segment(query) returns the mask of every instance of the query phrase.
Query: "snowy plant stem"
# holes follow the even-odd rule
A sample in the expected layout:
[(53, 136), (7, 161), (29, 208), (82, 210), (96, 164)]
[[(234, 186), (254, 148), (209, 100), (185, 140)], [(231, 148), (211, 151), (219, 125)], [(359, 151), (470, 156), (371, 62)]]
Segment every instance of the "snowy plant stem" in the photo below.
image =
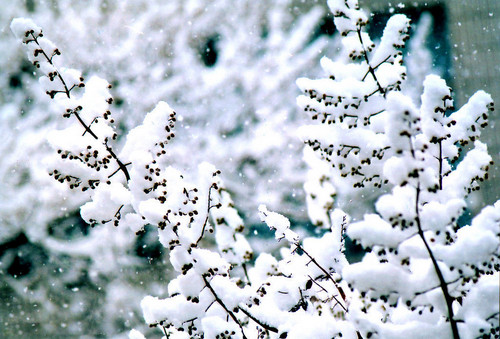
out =
[[(418, 230), (418, 234), (423, 242), (425, 246), (439, 280), (442, 291), (446, 302), (450, 324), (452, 331), (454, 339), (459, 339), (458, 327), (454, 317), (452, 306), (453, 301), (450, 295), (448, 290), (448, 286), (446, 282), (436, 259), (426, 239), (422, 228), (419, 211), (420, 199), (420, 182), (418, 182), (416, 189), (415, 208), (416, 222)], [(413, 159), (416, 159), (416, 156), (411, 136), (408, 136), (410, 147), (410, 151)], [(442, 158), (440, 155), (440, 159)]]
[(166, 326), (161, 326), (166, 338), (169, 339), (170, 336), (169, 335), (165, 327)]
[(442, 190), (443, 188), (443, 164), (442, 145), (442, 141), (440, 138), (439, 143), (439, 190)]
[[(43, 55), (46, 60), (56, 71), (57, 78), (59, 79), (64, 88), (64, 91), (56, 91), (48, 92), (52, 99), (55, 93), (65, 93), (66, 97), (71, 99), (71, 91), (75, 86), (68, 88), (67, 84), (57, 68), (54, 64), (51, 57), (49, 57), (43, 49), (38, 41), (38, 37), (33, 34), (35, 33), (30, 33), (32, 40), (27, 41), (26, 43), (33, 42), (39, 47), (38, 49)], [(127, 182), (131, 179), (125, 164), (122, 163), (110, 147), (105, 142), (106, 149), (111, 156), (117, 163), (119, 168), (124, 174)], [(98, 136), (93, 132), (90, 126), (86, 124), (80, 116), (77, 111), (74, 110), (72, 113), (74, 115), (85, 130), (86, 134), (88, 132), (94, 139), (99, 140)], [(110, 177), (114, 174), (113, 173)]]
[[(64, 92), (69, 99), (70, 97), (70, 90), (67, 86), (66, 83), (55, 66), (52, 61), (52, 57), (48, 57), (48, 56), (41, 46), (38, 41), (38, 37), (35, 36), (33, 32), (29, 34), (31, 35), (33, 39), (32, 41), (36, 43), (38, 45), (39, 49), (39, 50), (43, 55), (49, 64), (53, 66), (56, 71), (57, 76), (64, 87)], [(30, 41), (25, 42), (29, 44)]]
[[(88, 132), (94, 139), (98, 140), (98, 138), (96, 134), (92, 131), (89, 125), (88, 125), (83, 121), (78, 113), (79, 112), (73, 111), (73, 113), (79, 122), (84, 128), (85, 130), (84, 134)], [(68, 98), (70, 98), (69, 92), (67, 92)], [(63, 78), (59, 76), (61, 78), (61, 79)], [(59, 75), (59, 71), (58, 74)]]
[(249, 312), (245, 309), (243, 307), (239, 306), (239, 310), (240, 310), (246, 315), (260, 326), (266, 330), (269, 331), (276, 333), (278, 333), (278, 329), (274, 327), (264, 323), (258, 319), (256, 318)]
[(202, 277), (206, 287), (208, 288), (214, 297), (216, 302), (222, 307), (231, 318), (239, 327), (242, 333), (242, 335), (243, 339), (247, 339), (242, 326), (241, 324), (232, 311), (228, 309), (226, 305), (224, 303), (219, 297), (204, 275), (202, 275)]
[(244, 272), (244, 274), (246, 278), (249, 285), (251, 285), (251, 282), (249, 277), (246, 263), (242, 263), (242, 265), (241, 265)]
[[(106, 150), (107, 150), (110, 155), (114, 158), (117, 163), (119, 167), (116, 171), (121, 170), (124, 174), (128, 183), (129, 179), (130, 181), (130, 176), (126, 167), (126, 164), (123, 164), (116, 155), (112, 149), (112, 148), (107, 145), (107, 143), (105, 143)], [(115, 170), (115, 172), (111, 174), (108, 178), (112, 177), (116, 172)]]
[[(416, 296), (425, 294), (436, 289), (441, 288), (441, 285), (438, 285), (422, 291), (416, 292), (415, 293)], [(462, 279), (461, 277), (460, 277), (456, 279), (448, 282), (448, 284), (456, 283)]]
[(446, 302), (450, 324), (452, 331), (454, 339), (459, 339), (460, 337), (458, 332), (458, 328), (456, 320), (454, 319), (454, 315), (452, 305), (453, 300), (450, 295), (448, 290), (448, 286), (446, 282), (436, 259), (425, 237), (422, 227), (419, 214), (420, 183), (418, 184), (416, 190), (416, 201), (415, 206), (416, 218), (416, 222), (418, 229), (418, 233), (424, 244), (431, 260), (439, 280), (442, 291)]
[(359, 27), (357, 30), (357, 34), (360, 42), (363, 49), (363, 55), (367, 65), (368, 65), (368, 70), (377, 84), (379, 90), (381, 94), (385, 96), (385, 92), (383, 88), (379, 82), (375, 73), (375, 69), (371, 66), (368, 56), (368, 53), (364, 45), (361, 33), (361, 29)]
[(362, 79), (362, 81), (365, 81), (366, 77), (370, 74), (371, 74), (370, 69), (372, 69), (374, 71), (379, 68), (379, 67), (390, 59), (391, 55), (389, 55), (382, 61), (377, 65), (374, 67), (370, 67), (368, 71), (365, 74)]
[(208, 223), (210, 214), (210, 209), (216, 205), (212, 206), (211, 203), (211, 193), (212, 189), (216, 187), (215, 184), (211, 184), (213, 185), (209, 188), (208, 194), (207, 213), (200, 235), (195, 244), (197, 246), (198, 244), (202, 239), (204, 235), (206, 227)]
[[(315, 259), (315, 258), (310, 255), (299, 243), (295, 243), (295, 246), (303, 252), (310, 260), (313, 263), (323, 272), (328, 279), (332, 281), (334, 285), (337, 289), (344, 302), (346, 302), (346, 298), (345, 294), (342, 289), (336, 282), (328, 271), (321, 266)], [(334, 300), (339, 304), (346, 313), (348, 312), (347, 308), (340, 302), (336, 296), (333, 296)]]

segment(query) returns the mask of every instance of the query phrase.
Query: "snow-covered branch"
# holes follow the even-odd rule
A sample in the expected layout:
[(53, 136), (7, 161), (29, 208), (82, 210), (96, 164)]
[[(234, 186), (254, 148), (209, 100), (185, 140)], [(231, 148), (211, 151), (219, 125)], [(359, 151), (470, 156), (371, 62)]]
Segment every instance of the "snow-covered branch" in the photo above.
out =
[[(472, 96), (468, 103), (454, 113), (451, 90), (439, 76), (428, 75), (424, 81), (420, 108), (409, 97), (400, 92), (406, 73), (399, 50), (407, 39), (409, 20), (401, 15), (394, 15), (388, 22), (380, 43), (376, 46), (362, 30), (366, 24), (365, 15), (358, 12), (356, 1), (329, 1), (337, 25), (344, 36), (344, 54), (355, 62), (346, 65), (340, 57), (338, 62), (324, 58), (321, 63), (328, 77), (316, 80), (300, 79), (296, 82), (304, 93), (297, 101), (311, 117), (321, 123), (303, 127), (302, 138), (311, 149), (304, 153), (313, 173), (319, 171), (306, 186), (310, 190), (309, 213), (323, 225), (334, 206), (333, 201), (325, 202), (326, 191), (333, 198), (337, 192), (356, 188), (371, 187), (375, 195), (375, 213), (366, 213), (362, 219), (348, 226), (346, 234), (369, 250), (362, 262), (345, 266), (343, 277), (349, 284), (353, 296), (359, 294), (361, 300), (352, 302), (348, 313), (359, 325), (359, 330), (366, 336), (376, 335), (380, 337), (423, 336), (472, 337), (495, 330), (494, 322), (496, 311), (487, 312), (480, 325), (474, 320), (458, 315), (466, 313), (462, 299), (471, 294), (498, 269), (499, 261), (499, 219), (491, 214), (487, 222), (480, 213), (469, 226), (460, 225), (459, 219), (466, 209), (466, 196), (479, 188), (478, 183), (488, 178), (487, 172), (492, 163), (485, 144), (478, 141), (481, 129), (487, 126), (487, 117), (493, 110), (492, 97), (481, 90)], [(484, 208), (495, 214), (500, 212), (497, 204)], [(474, 147), (466, 152), (464, 146), (471, 143)], [(497, 230), (483, 228), (494, 223)], [(475, 219), (481, 217), (481, 227)], [(324, 167), (325, 163), (330, 165), (329, 171)], [(453, 258), (461, 258), (459, 265)], [(427, 327), (426, 335), (420, 331)], [(318, 156), (324, 161), (320, 166)]]

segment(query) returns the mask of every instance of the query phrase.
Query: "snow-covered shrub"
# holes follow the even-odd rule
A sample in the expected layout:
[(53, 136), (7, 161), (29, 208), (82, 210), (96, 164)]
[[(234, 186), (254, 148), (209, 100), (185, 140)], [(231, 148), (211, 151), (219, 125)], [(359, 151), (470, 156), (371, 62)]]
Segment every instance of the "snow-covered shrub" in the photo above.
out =
[[(69, 0), (56, 0), (48, 2), (14, 1), (3, 4), (0, 21), (7, 23), (15, 16), (30, 16), (48, 32), (63, 53), (53, 60), (63, 65), (76, 65), (89, 80), (86, 87), (97, 85), (90, 75), (99, 74), (110, 81), (114, 99), (108, 109), (113, 112), (118, 139), (109, 143), (120, 150), (126, 140), (121, 135), (143, 121), (145, 112), (151, 111), (159, 100), (166, 98), (176, 107), (178, 123), (184, 129), (168, 147), (169, 163), (196, 177), (198, 163), (208, 160), (224, 170), (227, 186), (245, 217), (258, 221), (256, 210), (260, 201), (266, 201), (270, 208), (293, 211), (299, 216), (303, 167), (299, 158), (294, 156), (301, 146), (294, 132), (301, 119), (292, 99), (297, 91), (294, 81), (299, 74), (314, 74), (320, 53), (326, 47), (326, 37), (317, 37), (324, 11), (321, 7), (310, 5), (292, 6), (293, 1), (157, 1), (94, 0), (85, 2)], [(0, 133), (2, 137), (0, 167), (1, 186), (0, 193), (0, 242), (1, 270), (13, 273), (2, 276), (1, 283), (15, 290), (20, 300), (25, 298), (44, 310), (54, 322), (71, 323), (71, 314), (79, 319), (78, 312), (63, 312), (66, 306), (90, 314), (73, 295), (85, 300), (85, 290), (98, 291), (100, 301), (110, 296), (121, 312), (104, 312), (93, 300), (96, 333), (116, 334), (129, 324), (138, 321), (138, 302), (126, 298), (151, 292), (167, 278), (160, 275), (161, 280), (138, 278), (135, 270), (141, 271), (142, 260), (134, 253), (142, 250), (142, 238), (151, 238), (151, 231), (135, 239), (122, 227), (115, 230), (106, 227), (88, 228), (76, 210), (88, 200), (90, 192), (74, 195), (67, 185), (61, 185), (47, 175), (55, 170), (63, 171), (50, 160), (54, 152), (46, 141), (50, 131), (75, 121), (75, 114), (61, 122), (60, 115), (66, 109), (51, 105), (35, 74), (36, 68), (21, 55), (21, 48), (12, 48), (12, 33), (7, 29), (0, 31), (0, 43), (4, 51), (0, 57)], [(89, 180), (106, 180), (110, 172), (103, 167), (90, 178), (80, 177), (77, 190), (90, 185)], [(45, 260), (33, 260), (24, 275), (17, 274), (12, 267), (38, 257), (38, 248)], [(131, 281), (136, 293), (120, 294), (116, 284)], [(61, 150), (66, 149), (64, 136), (49, 138)], [(77, 274), (70, 275), (66, 267), (69, 261), (79, 262)], [(99, 156), (107, 154), (101, 139), (95, 146)], [(53, 325), (35, 316), (36, 323), (45, 328)], [(72, 286), (88, 284), (90, 288), (73, 292)], [(84, 324), (78, 329), (67, 329), (71, 335), (80, 334)], [(80, 170), (87, 170), (84, 162), (72, 162)], [(65, 273), (43, 279), (59, 268)], [(163, 259), (161, 255), (151, 269), (158, 269)], [(18, 238), (27, 243), (21, 247), (13, 246)], [(13, 304), (4, 304), (7, 313), (16, 308)], [(112, 178), (126, 180), (121, 170)], [(53, 175), (62, 180), (66, 175), (57, 172)]]
[[(345, 320), (348, 304), (344, 288), (339, 281), (343, 267), (348, 264), (342, 252), (342, 244), (336, 232), (329, 232), (319, 239), (307, 238), (302, 241), (296, 233), (290, 230), (290, 221), (280, 214), (268, 211), (263, 204), (259, 209), (261, 218), (275, 231), (276, 240), (285, 239), (291, 246), (281, 250), (281, 261), (267, 253), (260, 254), (251, 268), (247, 269), (246, 260), (250, 259), (250, 248), (238, 238), (219, 237), (220, 219), (221, 208), (214, 210), (216, 239), (219, 248), (218, 252), (197, 247), (198, 242), (190, 245), (181, 239), (174, 244), (170, 255), (172, 263), (179, 275), (169, 283), (168, 289), (170, 297), (165, 299), (149, 296), (141, 302), (147, 324), (161, 328), (167, 337), (184, 338), (244, 338), (259, 337), (299, 338), (303, 337), (328, 338), (337, 336), (356, 337), (357, 333), (353, 325)], [(232, 261), (220, 245), (220, 238), (230, 241), (232, 249), (247, 249), (244, 255)]]
[[(356, 332), (349, 323), (342, 321), (347, 310), (347, 302), (343, 287), (338, 282), (342, 269), (348, 263), (343, 256), (340, 233), (328, 233), (321, 239), (306, 239), (301, 243), (299, 236), (289, 229), (291, 223), (284, 217), (261, 206), (260, 215), (276, 233), (276, 239), (286, 238), (292, 246), (282, 252), (284, 259), (279, 261), (268, 254), (262, 254), (251, 269), (247, 269), (247, 263), (252, 257), (252, 250), (241, 233), (245, 228), (214, 167), (205, 163), (201, 165), (195, 180), (189, 180), (168, 164), (166, 147), (174, 136), (175, 113), (167, 104), (161, 102), (145, 118), (143, 123), (129, 132), (122, 152), (117, 152), (112, 142), (117, 137), (109, 108), (112, 99), (109, 92), (109, 84), (101, 78), (93, 77), (86, 82), (76, 70), (55, 67), (59, 50), (41, 34), (41, 29), (28, 19), (15, 19), (10, 27), (28, 47), (30, 59), (45, 75), (42, 80), (48, 94), (61, 109), (63, 117), (70, 121), (66, 128), (49, 133), (49, 141), (61, 158), (53, 163), (52, 177), (91, 199), (81, 207), (81, 215), (91, 226), (113, 224), (120, 229), (140, 233), (146, 225), (157, 225), (160, 242), (170, 250), (170, 262), (179, 275), (168, 284), (168, 299), (144, 298), (142, 305), (147, 324), (161, 327), (166, 335), (184, 333), (188, 336), (234, 336), (244, 338), (255, 335), (264, 336), (266, 332), (277, 333), (282, 337), (301, 335), (312, 330), (332, 334)], [(211, 250), (202, 247), (211, 232), (215, 232), (215, 249)], [(340, 320), (328, 325), (332, 316)], [(135, 331), (130, 334), (134, 336), (140, 335)]]
[[(85, 201), (91, 198), (104, 204), (86, 220), (91, 226), (112, 221), (116, 224), (120, 217), (122, 207), (116, 205), (116, 201), (125, 203), (130, 196), (123, 184), (130, 180), (129, 163), (122, 162), (114, 149), (114, 141), (117, 137), (111, 116), (110, 105), (113, 100), (109, 92), (110, 85), (104, 79), (93, 77), (85, 82), (79, 71), (62, 67), (58, 63), (59, 49), (49, 40), (44, 37), (40, 28), (28, 19), (15, 19), (10, 28), (27, 46), (29, 59), (43, 73), (40, 82), (53, 102), (54, 110), (68, 122), (61, 129), (51, 131), (47, 135), (50, 144), (57, 152), (57, 157), (44, 158), (45, 166), (50, 169), (49, 175), (69, 190), (81, 191), (76, 200)], [(44, 273), (38, 270), (36, 277), (16, 283), (17, 275), (7, 281), (14, 290), (23, 289), (30, 292), (29, 299), (41, 306), (43, 318), (53, 312), (61, 323), (61, 330), (54, 329), (53, 319), (39, 329), (42, 333), (63, 331), (72, 335), (85, 331), (87, 318), (91, 323), (93, 317), (84, 317), (93, 309), (97, 320), (102, 315), (114, 321), (104, 322), (93, 329), (96, 335), (105, 332), (115, 333), (123, 330), (127, 322), (137, 317), (137, 311), (126, 303), (143, 296), (145, 283), (128, 285), (135, 277), (130, 271), (140, 263), (133, 250), (137, 243), (126, 228), (100, 228), (90, 229), (81, 226), (82, 236), (71, 236), (57, 229), (61, 224), (55, 223), (33, 235), (29, 233), (25, 243), (36, 243), (46, 258), (38, 262), (31, 262), (30, 265), (48, 266), (47, 271), (59, 272), (51, 279), (39, 279)], [(164, 102), (154, 112), (166, 112), (170, 115), (169, 126), (176, 120)], [(72, 309), (71, 314), (61, 315), (57, 310), (62, 307)], [(20, 256), (30, 261), (32, 254), (20, 252)], [(164, 138), (170, 139), (173, 134), (166, 130)], [(74, 318), (82, 318), (84, 324), (74, 322)], [(75, 228), (79, 225), (78, 221), (65, 229)], [(145, 285), (155, 284), (154, 280), (148, 279)], [(40, 192), (52, 196), (55, 192)], [(93, 301), (93, 293), (99, 301)], [(135, 275), (140, 274), (136, 268)]]
[[(300, 200), (303, 169), (299, 158), (294, 156), (301, 146), (294, 133), (302, 118), (289, 98), (296, 95), (295, 78), (301, 74), (315, 74), (320, 53), (327, 46), (325, 37), (316, 38), (325, 11), (319, 6), (303, 5), (300, 9), (293, 7), (293, 1), (232, 1), (228, 0), (170, 1), (108, 1), (96, 0), (85, 2), (59, 0), (49, 2), (35, 2), (30, 8), (23, 1), (8, 3), (0, 15), (7, 22), (14, 16), (29, 16), (48, 32), (64, 53), (65, 64), (74, 63), (85, 74), (99, 74), (113, 84), (115, 120), (120, 129), (129, 130), (141, 122), (145, 112), (152, 110), (158, 101), (168, 98), (179, 114), (179, 124), (187, 128), (169, 148), (176, 166), (196, 173), (197, 163), (209, 161), (225, 172), (228, 188), (233, 192), (240, 208), (247, 216), (258, 222), (253, 212), (264, 198), (272, 208), (284, 206), (292, 212)], [(46, 106), (37, 89), (31, 65), (23, 63), (18, 50), (8, 49), (9, 53), (0, 57), (5, 79), (13, 79), (21, 86), (13, 90), (17, 99), (21, 88), (28, 97), (10, 101), (8, 128), (20, 128), (19, 142), (12, 135), (9, 147), (17, 147), (21, 153), (29, 153), (28, 145), (40, 148), (36, 158), (47, 157), (47, 149), (38, 137), (31, 137), (36, 131), (39, 135), (54, 127), (53, 112), (37, 108)], [(43, 167), (37, 159), (20, 163), (9, 158), (2, 160), (7, 176), (14, 168), (20, 180), (10, 180), (3, 193), (6, 202), (13, 200), (11, 191), (31, 186), (31, 182), (55, 191), (38, 173)], [(81, 201), (66, 200), (62, 202), (70, 209), (78, 207)], [(6, 218), (12, 219), (13, 229), (22, 222), (5, 211)], [(51, 218), (38, 212), (31, 214), (34, 221)], [(285, 189), (279, 180), (294, 185), (296, 191)], [(29, 214), (17, 204), (16, 216)], [(188, 158), (183, 155), (195, 147), (199, 151)], [(39, 204), (51, 206), (49, 201), (39, 198)], [(5, 40), (9, 40), (8, 32), (0, 32)], [(239, 185), (242, 178), (252, 184)], [(16, 115), (21, 108), (24, 112), (23, 118)], [(24, 199), (33, 199), (27, 191)]]
[[(431, 75), (425, 79), (420, 107), (400, 91), (406, 76), (400, 50), (408, 36), (409, 19), (402, 15), (392, 16), (377, 47), (363, 30), (368, 18), (353, 0), (334, 0), (328, 2), (342, 36), (345, 60), (321, 59), (328, 78), (314, 80), (299, 78), (298, 85), (305, 93), (297, 102), (320, 124), (303, 127), (301, 134), (307, 145), (306, 158), (313, 167), (306, 185), (311, 220), (325, 229), (319, 237), (304, 237), (291, 230), (289, 219), (260, 205), (259, 217), (274, 231), (276, 240), (285, 240), (289, 246), (280, 249), (280, 259), (263, 252), (253, 261), (253, 252), (243, 233), (244, 225), (215, 167), (206, 163), (201, 164), (196, 175), (185, 175), (170, 165), (169, 154), (177, 114), (162, 101), (127, 135), (120, 153), (112, 140), (117, 138), (109, 107), (111, 100), (108, 82), (94, 76), (85, 82), (78, 72), (53, 65), (59, 50), (41, 35), (41, 30), (31, 20), (17, 19), (12, 24), (13, 31), (23, 38), (31, 53), (30, 59), (47, 76), (42, 82), (69, 122), (65, 128), (51, 133), (48, 140), (62, 158), (53, 163), (52, 176), (87, 197), (88, 201), (81, 209), (82, 217), (98, 230), (115, 224), (117, 232), (141, 233), (148, 224), (158, 229), (160, 243), (167, 248), (176, 277), (168, 283), (168, 297), (145, 297), (141, 303), (146, 323), (161, 330), (167, 338), (294, 338), (431, 337), (478, 337), (498, 334), (498, 293), (500, 202), (487, 207), (466, 226), (460, 227), (458, 220), (466, 207), (465, 197), (477, 188), (477, 182), (486, 179), (491, 158), (478, 138), (493, 107), (490, 95), (480, 91), (461, 109), (451, 115), (451, 92), (442, 79)], [(361, 209), (362, 220), (349, 223), (349, 216), (334, 205), (337, 190), (347, 196), (352, 189), (362, 189), (375, 200), (375, 213)], [(344, 254), (345, 233), (370, 250), (361, 263), (349, 264)], [(138, 330), (129, 333), (131, 338), (143, 338)], [(460, 149), (471, 142), (475, 143), (471, 151)]]
[[(335, 16), (335, 22), (343, 37), (344, 54), (354, 61), (346, 64), (345, 60), (333, 61), (325, 57), (320, 61), (327, 77), (315, 80), (299, 79), (297, 83), (304, 93), (297, 101), (311, 117), (322, 123), (304, 127), (300, 133), (309, 147), (304, 156), (311, 166), (310, 180), (306, 184), (311, 219), (317, 224), (330, 227), (330, 213), (335, 205), (333, 199), (338, 190), (347, 196), (354, 189), (363, 189), (364, 194), (375, 196), (375, 214), (366, 209), (357, 212), (357, 216), (365, 215), (347, 227), (347, 235), (370, 251), (360, 263), (352, 264), (343, 270), (343, 278), (349, 283), (353, 296), (349, 316), (363, 336), (387, 338), (414, 337), (459, 337), (472, 338), (498, 334), (498, 278), (499, 262), (500, 202), (487, 207), (466, 226), (460, 227), (459, 218), (465, 212), (467, 195), (480, 188), (478, 183), (488, 178), (488, 169), (492, 162), (485, 145), (478, 140), (493, 108), (491, 96), (482, 91), (477, 92), (460, 110), (453, 112), (451, 90), (442, 79), (432, 74), (424, 79), (420, 108), (408, 96), (400, 93), (406, 74), (400, 50), (408, 36), (409, 19), (402, 15), (391, 16), (379, 44), (375, 45), (363, 30), (368, 18), (357, 6), (357, 1), (331, 0), (329, 4)], [(355, 210), (360, 205), (354, 201), (348, 208)], [(479, 294), (485, 298), (478, 302)]]
[[(110, 85), (101, 78), (93, 77), (86, 82), (78, 71), (55, 66), (55, 59), (60, 53), (50, 40), (44, 38), (40, 28), (29, 19), (15, 19), (10, 27), (28, 48), (30, 61), (46, 76), (41, 78), (47, 93), (61, 109), (63, 118), (72, 119), (67, 128), (49, 133), (49, 141), (61, 158), (54, 163), (55, 169), (50, 172), (54, 179), (87, 196), (90, 201), (81, 207), (81, 215), (92, 227), (110, 223), (133, 234), (143, 232), (145, 225), (157, 225), (161, 244), (170, 249), (171, 262), (175, 270), (181, 272), (184, 280), (180, 286), (187, 290), (188, 303), (198, 304), (197, 300), (208, 301), (198, 296), (202, 287), (207, 287), (220, 304), (224, 305), (212, 288), (220, 289), (220, 283), (238, 289), (233, 280), (229, 281), (228, 270), (234, 266), (244, 267), (245, 263), (252, 258), (252, 252), (246, 240), (241, 234), (244, 229), (242, 221), (233, 207), (233, 203), (218, 176), (220, 172), (207, 163), (200, 164), (195, 184), (187, 180), (179, 171), (168, 165), (165, 148), (174, 136), (175, 113), (166, 103), (161, 102), (145, 118), (142, 124), (130, 131), (122, 151), (118, 154), (111, 143), (117, 137), (109, 108), (112, 98), (109, 92)], [(215, 232), (209, 221), (210, 215), (217, 226), (215, 240), (219, 251), (214, 251), (198, 248), (206, 233)], [(117, 240), (106, 242), (101, 237), (100, 244), (111, 251)], [(114, 269), (102, 255), (97, 257), (106, 261), (100, 263), (106, 269)], [(174, 309), (178, 317), (191, 314)], [(78, 88), (84, 88), (82, 93), (75, 93)], [(199, 289), (197, 282), (205, 282)], [(96, 245), (86, 250), (97, 250)], [(211, 275), (217, 276), (216, 281), (212, 281)], [(176, 325), (183, 326), (184, 320)]]

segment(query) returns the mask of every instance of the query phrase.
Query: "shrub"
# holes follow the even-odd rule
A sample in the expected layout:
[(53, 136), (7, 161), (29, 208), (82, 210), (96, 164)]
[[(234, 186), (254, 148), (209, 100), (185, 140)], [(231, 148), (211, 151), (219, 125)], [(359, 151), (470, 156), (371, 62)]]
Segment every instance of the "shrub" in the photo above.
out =
[[(481, 303), (476, 299), (481, 294), (489, 300), (498, 300), (498, 276), (490, 277), (499, 270), (499, 248), (500, 202), (487, 207), (466, 226), (460, 224), (459, 218), (465, 212), (467, 195), (479, 188), (479, 183), (488, 178), (488, 170), (492, 162), (485, 145), (478, 140), (482, 129), (487, 126), (488, 115), (494, 110), (491, 96), (480, 90), (454, 114), (451, 90), (442, 79), (434, 75), (425, 77), (420, 107), (400, 91), (406, 76), (400, 50), (408, 36), (409, 19), (402, 15), (395, 15), (390, 18), (377, 47), (363, 31), (368, 19), (352, 1), (329, 1), (337, 27), (343, 36), (344, 55), (362, 62), (346, 64), (325, 58), (320, 62), (328, 78), (315, 80), (299, 79), (297, 84), (305, 92), (297, 101), (313, 119), (322, 123), (302, 128), (303, 138), (312, 151), (305, 152), (314, 174), (307, 185), (311, 218), (318, 224), (331, 225), (328, 220), (336, 185), (348, 190), (366, 189), (376, 196), (375, 213), (368, 213), (359, 221), (347, 226), (347, 235), (369, 251), (362, 261), (345, 268), (343, 276), (353, 292), (350, 316), (364, 336), (375, 334), (383, 338), (409, 337), (476, 337), (484, 333), (498, 333), (498, 305), (490, 303), (479, 312), (475, 309)], [(329, 164), (331, 168), (317, 167), (313, 152)], [(469, 151), (464, 147), (473, 144)]]
[[(354, 0), (330, 0), (329, 5), (343, 39), (343, 58), (336, 62), (324, 57), (320, 63), (328, 76), (320, 80), (300, 79), (296, 82), (304, 93), (297, 101), (317, 124), (303, 127), (300, 134), (308, 147), (305, 159), (312, 166), (306, 187), (310, 219), (325, 230), (320, 237), (302, 237), (290, 229), (290, 221), (282, 215), (268, 210), (264, 204), (259, 207), (259, 216), (275, 233), (276, 241), (284, 240), (287, 245), (280, 250), (280, 259), (263, 252), (253, 262), (253, 252), (243, 234), (244, 226), (215, 167), (206, 163), (200, 165), (196, 176), (191, 179), (169, 165), (166, 149), (172, 137), (177, 115), (166, 103), (160, 102), (145, 118), (142, 124), (129, 131), (122, 152), (116, 152), (111, 141), (117, 137), (108, 105), (112, 100), (106, 80), (94, 77), (85, 82), (78, 71), (55, 67), (53, 60), (60, 52), (31, 20), (15, 19), (10, 27), (28, 46), (30, 59), (43, 73), (48, 95), (64, 108), (63, 116), (74, 121), (66, 129), (53, 132), (48, 138), (61, 157), (50, 175), (87, 195), (91, 200), (81, 207), (82, 217), (93, 226), (111, 223), (139, 234), (147, 224), (157, 226), (160, 243), (169, 250), (170, 262), (178, 275), (168, 283), (168, 298), (146, 297), (141, 304), (146, 322), (152, 327), (158, 327), (167, 338), (208, 337), (222, 338), (377, 337), (388, 338), (432, 336), (459, 338), (498, 335), (498, 290), (500, 202), (487, 207), (465, 227), (458, 222), (466, 207), (466, 197), (486, 178), (491, 159), (484, 145), (478, 139), (494, 106), (490, 96), (480, 90), (463, 107), (453, 114), (451, 91), (443, 80), (433, 74), (425, 78), (420, 107), (400, 91), (406, 75), (400, 51), (408, 37), (409, 20), (404, 15), (395, 15), (388, 22), (378, 47), (363, 30), (369, 20)], [(376, 213), (364, 213), (363, 220), (351, 223), (347, 214), (335, 206), (334, 198), (339, 184), (344, 188), (374, 190)], [(361, 263), (349, 264), (344, 253), (344, 238), (346, 234), (368, 250)], [(129, 337), (141, 338), (143, 334), (133, 329)], [(472, 150), (463, 148), (472, 142)]]

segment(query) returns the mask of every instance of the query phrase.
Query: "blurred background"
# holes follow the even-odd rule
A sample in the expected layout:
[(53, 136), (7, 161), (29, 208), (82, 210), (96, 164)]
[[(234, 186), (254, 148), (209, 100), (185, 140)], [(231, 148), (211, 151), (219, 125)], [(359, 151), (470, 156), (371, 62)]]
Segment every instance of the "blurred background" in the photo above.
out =
[[(158, 243), (153, 227), (137, 238), (122, 229), (103, 226), (92, 229), (81, 220), (78, 209), (85, 199), (52, 180), (48, 175), (47, 161), (56, 154), (45, 143), (47, 133), (60, 125), (62, 115), (52, 107), (22, 46), (12, 35), (8, 26), (14, 17), (31, 17), (61, 50), (59, 65), (83, 70), (84, 76), (99, 75), (113, 84), (113, 112), (121, 136), (139, 123), (158, 101), (166, 100), (179, 115), (175, 140), (168, 146), (172, 165), (188, 173), (202, 161), (209, 161), (219, 168), (257, 249), (273, 249), (274, 239), (268, 240), (256, 212), (260, 203), (291, 218), (295, 225), (310, 229), (302, 186), (308, 170), (302, 160), (302, 144), (296, 135), (296, 128), (308, 122), (295, 105), (297, 77), (321, 77), (319, 59), (325, 55), (335, 59), (340, 41), (325, 1), (283, 0), (272, 1), (258, 0), (87, 0), (18, 0), (5, 1), (0, 12), (0, 246), (0, 328), (2, 337), (125, 337), (132, 327), (156, 337), (161, 333), (145, 328), (139, 304), (144, 295), (166, 296), (169, 272), (167, 251)], [(423, 77), (430, 72), (440, 74), (454, 89), (457, 108), (479, 88), (491, 93), (495, 101), (500, 102), (500, 2), (492, 0), (456, 0), (398, 1), (367, 0), (359, 2), (373, 13), (369, 30), (374, 40), (380, 36), (390, 14), (403, 13), (411, 17), (414, 28), (406, 52), (409, 80), (405, 90), (418, 101)], [(477, 195), (471, 197), (471, 212), (499, 199), (499, 172), (496, 164), (490, 173), (492, 178)], [(492, 117), (483, 137), (498, 165), (500, 142), (495, 125), (500, 123), (498, 115)]]

